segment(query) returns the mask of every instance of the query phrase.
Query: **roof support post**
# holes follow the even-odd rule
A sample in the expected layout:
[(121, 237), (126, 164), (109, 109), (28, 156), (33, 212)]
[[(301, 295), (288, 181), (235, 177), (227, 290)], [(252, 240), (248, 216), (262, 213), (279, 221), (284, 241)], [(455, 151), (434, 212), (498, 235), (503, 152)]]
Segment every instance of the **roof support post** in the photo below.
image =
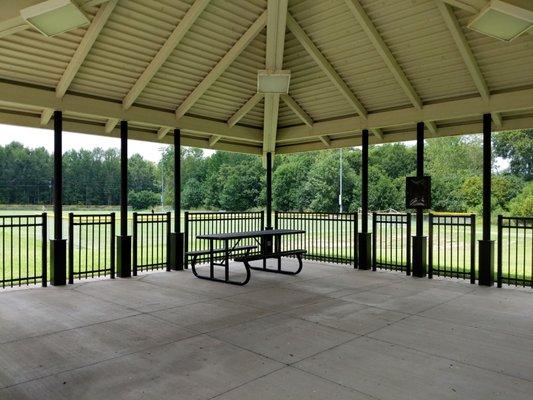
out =
[(63, 239), (62, 224), (62, 179), (63, 175), (62, 156), (62, 111), (55, 110), (53, 115), (54, 119), (54, 155), (53, 160), (54, 164), (53, 187), (54, 230), (54, 237), (50, 242), (50, 283), (55, 286), (59, 286), (66, 285), (66, 240)]
[(358, 235), (359, 252), (358, 265), (358, 269), (370, 269), (372, 263), (371, 256), (371, 244), (372, 242), (371, 235), (368, 231), (368, 177), (369, 155), (369, 132), (367, 129), (363, 129), (362, 134), (362, 153), (361, 176), (361, 219), (362, 217), (361, 231)]
[(492, 128), (490, 114), (484, 114), (483, 117), (483, 221), (482, 240), (479, 241), (479, 285), (490, 286), (494, 285), (494, 242), (491, 238), (491, 169), (492, 165), (491, 134)]
[(120, 234), (117, 238), (117, 275), (122, 278), (131, 277), (131, 253), (132, 237), (128, 235), (128, 122), (123, 120), (120, 123), (120, 140), (121, 140), (120, 155)]
[(267, 152), (265, 156), (266, 156), (266, 229), (272, 229), (272, 165), (273, 161), (271, 152)]
[[(425, 277), (427, 269), (427, 238), (423, 233), (423, 226), (424, 210), (421, 208), (416, 208), (416, 235), (412, 239), (413, 266), (412, 271), (414, 277)], [(418, 122), (416, 127), (417, 139), (417, 178), (424, 178), (424, 122)]]
[(174, 231), (170, 237), (170, 263), (169, 268), (175, 270), (183, 270), (184, 264), (184, 240), (184, 236), (181, 230), (181, 134), (180, 129), (174, 129), (174, 192)]

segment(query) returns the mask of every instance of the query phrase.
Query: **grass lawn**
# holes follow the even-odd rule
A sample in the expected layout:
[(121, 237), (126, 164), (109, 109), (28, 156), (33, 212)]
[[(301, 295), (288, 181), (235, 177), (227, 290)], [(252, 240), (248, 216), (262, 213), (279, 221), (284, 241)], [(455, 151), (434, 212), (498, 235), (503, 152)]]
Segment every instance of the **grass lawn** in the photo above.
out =
[[(41, 277), (42, 244), (40, 228), (26, 228), (0, 229), (0, 279), (6, 286), (10, 286), (10, 280), (15, 280), (14, 284), (18, 285), (17, 278)], [(111, 230), (109, 226), (101, 225), (80, 231), (76, 228), (73, 244), (74, 272), (81, 277), (88, 277), (108, 274), (111, 263), (111, 253), (110, 244)], [(319, 260), (323, 257), (332, 257), (340, 261), (348, 261), (354, 258), (353, 247), (355, 236), (351, 224), (344, 222), (334, 231), (328, 231), (324, 225), (309, 225), (305, 227), (306, 235), (292, 241), (283, 243), (284, 248), (304, 248), (308, 249), (308, 258)], [(439, 269), (450, 271), (463, 271), (469, 268), (471, 235), (468, 228), (464, 233), (441, 233), (437, 242), (437, 232), (434, 236), (434, 265), (439, 265)], [(518, 231), (518, 236), (505, 237), (502, 256), (504, 276), (531, 279), (533, 260), (533, 251), (530, 247), (533, 242), (533, 233), (530, 229)], [(141, 270), (161, 267), (166, 259), (166, 237), (163, 225), (150, 228), (145, 226), (139, 234), (137, 260)], [(378, 245), (377, 258), (381, 263), (405, 263), (405, 231), (388, 231), (386, 237), (384, 232), (376, 238)], [(43, 210), (0, 210), (0, 217), (8, 215), (34, 215), (41, 214)], [(48, 212), (48, 238), (53, 237), (53, 212)], [(66, 239), (68, 232), (68, 211), (63, 216), (63, 234)], [(204, 248), (206, 244), (191, 237), (192, 248)], [(476, 230), (476, 242), (482, 237), (481, 225), (478, 219)], [(109, 212), (83, 210), (78, 213), (86, 214), (104, 214)], [(132, 234), (132, 211), (128, 215), (129, 228), (127, 233)], [(492, 225), (491, 230), (493, 240), (497, 238), (497, 225)], [(116, 235), (120, 234), (119, 220), (117, 217), (115, 229)], [(424, 232), (427, 236), (428, 227), (427, 221), (424, 226)], [(39, 279), (35, 278), (29, 283), (40, 283)], [(415, 233), (414, 220), (410, 232)], [(184, 216), (182, 212), (182, 228), (184, 225)], [(3, 222), (10, 223), (10, 219)], [(369, 220), (369, 227), (373, 226)]]

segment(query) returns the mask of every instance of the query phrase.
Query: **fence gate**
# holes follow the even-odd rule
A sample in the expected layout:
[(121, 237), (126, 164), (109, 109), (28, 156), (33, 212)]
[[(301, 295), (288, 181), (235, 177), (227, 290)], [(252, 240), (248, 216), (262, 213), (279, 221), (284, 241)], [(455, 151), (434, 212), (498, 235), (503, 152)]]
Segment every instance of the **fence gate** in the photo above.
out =
[(533, 286), (533, 217), (504, 217), (500, 215), (498, 218), (498, 241), (497, 264), (497, 286), (501, 288), (503, 283), (518, 286)]
[(372, 249), (372, 268), (375, 272), (376, 268), (398, 271), (405, 271), (407, 275), (411, 274), (411, 213), (374, 213), (372, 215), (372, 221), (373, 233), (372, 238), (373, 242)]
[(357, 243), (358, 221), (357, 213), (326, 213), (304, 212), (275, 212), (275, 228), (280, 229), (300, 229), (306, 231), (305, 235), (282, 236), (281, 245), (284, 250), (299, 249), (308, 250), (303, 258), (326, 262), (357, 265)]
[(41, 283), (42, 287), (47, 287), (47, 213), (39, 215), (26, 215), (0, 216), (0, 270), (1, 274), (0, 281), (1, 288), (9, 287), (36, 284)]
[(91, 278), (105, 276), (109, 275), (112, 279), (115, 278), (115, 213), (105, 214), (79, 214), (69, 213), (68, 267), (69, 271), (69, 283), (72, 284), (74, 279)]
[(170, 270), (170, 245), (171, 213), (138, 213), (134, 212), (133, 215), (133, 275), (136, 276), (139, 271), (144, 271), (162, 269)]
[[(264, 230), (264, 211), (258, 212), (185, 212), (184, 248), (187, 252), (192, 251), (209, 250), (208, 242), (204, 240), (197, 240), (197, 236), (203, 234), (231, 233), (245, 231)], [(257, 245), (257, 242), (252, 238), (240, 240), (240, 245)], [(196, 257), (198, 264), (209, 261), (209, 255)], [(185, 256), (185, 268), (188, 268), (189, 257)], [(215, 256), (215, 259), (222, 259), (223, 255), (221, 253), (219, 257)], [(239, 252), (235, 252), (231, 254), (239, 254)], [(249, 254), (255, 254), (254, 251)], [(257, 252), (261, 251), (258, 248)]]

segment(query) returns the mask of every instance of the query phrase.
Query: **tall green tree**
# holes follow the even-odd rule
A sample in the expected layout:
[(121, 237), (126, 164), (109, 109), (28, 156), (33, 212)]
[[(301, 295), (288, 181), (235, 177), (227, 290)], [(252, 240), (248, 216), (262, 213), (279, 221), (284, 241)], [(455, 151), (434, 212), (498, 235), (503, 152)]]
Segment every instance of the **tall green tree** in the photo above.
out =
[(494, 148), (494, 154), (499, 157), (502, 157), (509, 160), (509, 170), (511, 174), (518, 176), (527, 181), (533, 180), (533, 130), (516, 130), (514, 131), (501, 132), (493, 135), (492, 141)]

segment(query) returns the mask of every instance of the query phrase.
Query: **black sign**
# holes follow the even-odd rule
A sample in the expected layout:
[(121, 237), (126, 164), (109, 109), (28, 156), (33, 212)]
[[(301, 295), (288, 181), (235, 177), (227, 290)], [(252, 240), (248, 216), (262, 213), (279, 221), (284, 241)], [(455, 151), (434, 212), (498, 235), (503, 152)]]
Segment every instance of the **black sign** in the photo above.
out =
[(431, 208), (431, 179), (428, 175), (420, 178), (418, 177), (406, 177), (406, 208), (418, 208), (427, 209)]

